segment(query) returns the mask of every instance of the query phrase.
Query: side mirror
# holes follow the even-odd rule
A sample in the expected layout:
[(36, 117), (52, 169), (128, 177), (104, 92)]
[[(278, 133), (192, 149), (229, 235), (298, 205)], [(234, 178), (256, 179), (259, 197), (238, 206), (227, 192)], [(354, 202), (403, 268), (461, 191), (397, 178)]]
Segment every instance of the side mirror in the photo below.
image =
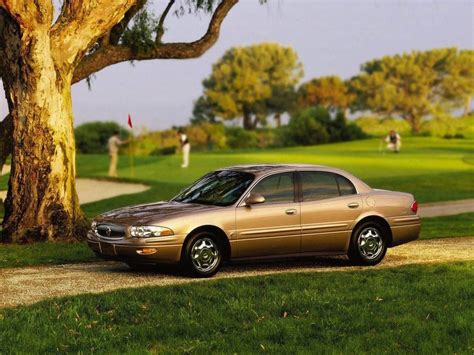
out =
[(251, 193), (246, 199), (245, 201), (245, 205), (248, 206), (254, 205), (256, 204), (260, 204), (265, 202), (265, 198), (263, 195), (256, 193)]

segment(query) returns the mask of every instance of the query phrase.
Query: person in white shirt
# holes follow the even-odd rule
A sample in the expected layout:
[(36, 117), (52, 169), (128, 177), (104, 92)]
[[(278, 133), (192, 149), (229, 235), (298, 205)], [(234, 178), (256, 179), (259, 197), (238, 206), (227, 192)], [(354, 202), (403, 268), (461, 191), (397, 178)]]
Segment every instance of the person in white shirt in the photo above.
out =
[(178, 132), (179, 140), (183, 156), (183, 162), (181, 166), (183, 168), (187, 168), (189, 165), (189, 156), (191, 147), (188, 139), (186, 134), (184, 133), (182, 129), (179, 129)]
[(399, 134), (394, 130), (391, 130), (388, 135), (385, 139), (385, 142), (387, 142), (387, 149), (391, 150), (392, 152), (399, 153), (401, 146), (401, 138)]
[(108, 176), (112, 177), (116, 177), (118, 176), (117, 171), (118, 155), (120, 145), (126, 144), (129, 142), (127, 141), (122, 141), (119, 137), (119, 132), (117, 129), (109, 139), (108, 141), (109, 161), (109, 167)]

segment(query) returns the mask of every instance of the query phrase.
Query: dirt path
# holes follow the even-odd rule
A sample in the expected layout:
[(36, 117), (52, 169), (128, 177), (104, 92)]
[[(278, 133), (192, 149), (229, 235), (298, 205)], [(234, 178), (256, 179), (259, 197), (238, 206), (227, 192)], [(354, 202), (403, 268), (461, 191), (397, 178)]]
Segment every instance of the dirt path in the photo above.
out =
[[(76, 181), (76, 186), (80, 202), (82, 204), (98, 201), (122, 195), (139, 193), (148, 190), (148, 186), (141, 184), (117, 182), (112, 181), (78, 178)], [(7, 191), (0, 191), (0, 198), (4, 200), (6, 196)]]
[[(114, 262), (97, 262), (93, 263), (19, 268), (0, 270), (0, 307), (10, 307), (32, 303), (49, 298), (87, 293), (99, 293), (124, 288), (134, 288), (150, 285), (161, 286), (206, 281), (182, 277), (173, 269), (148, 272), (133, 272), (125, 264)], [(383, 262), (375, 267), (378, 269), (394, 267), (403, 265), (448, 262), (466, 260), (474, 260), (474, 237), (448, 238), (413, 242), (389, 250)], [(352, 267), (345, 258), (311, 258), (302, 260), (294, 260), (248, 264), (227, 265), (212, 279), (221, 278), (230, 278), (272, 274), (287, 272), (338, 272), (370, 269), (366, 267)]]

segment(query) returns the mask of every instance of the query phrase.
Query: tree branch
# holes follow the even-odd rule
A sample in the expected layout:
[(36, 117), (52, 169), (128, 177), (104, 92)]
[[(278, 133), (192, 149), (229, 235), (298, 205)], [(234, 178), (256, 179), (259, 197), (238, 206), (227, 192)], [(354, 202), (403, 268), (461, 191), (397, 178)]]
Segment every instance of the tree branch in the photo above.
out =
[(3, 8), (18, 24), (23, 29), (28, 29), (30, 30), (38, 26), (49, 26), (51, 24), (53, 16), (53, 5), (51, 0), (37, 0), (33, 1), (29, 0), (0, 0), (0, 8)]
[(164, 23), (165, 19), (174, 3), (175, 3), (175, 0), (170, 0), (167, 6), (161, 16), (158, 24), (156, 37), (155, 42), (157, 44), (162, 43), (162, 38), (164, 34)]
[(140, 60), (165, 59), (182, 59), (195, 58), (200, 56), (208, 50), (218, 39), (222, 22), (234, 5), (238, 3), (238, 0), (222, 0), (213, 15), (206, 32), (199, 40), (188, 43), (181, 42), (173, 43), (157, 43), (154, 48), (148, 51), (136, 53), (126, 46), (122, 45), (111, 45), (103, 47), (83, 58), (75, 70), (73, 78), (73, 83), (80, 81), (94, 73), (108, 66), (125, 61)]
[(75, 67), (75, 65), (98, 38), (105, 32), (120, 21), (124, 15), (138, 0), (97, 0), (93, 1), (69, 0), (65, 0), (59, 17), (51, 30), (51, 41), (54, 51), (55, 62), (58, 67), (66, 70)]
[(114, 45), (118, 44), (121, 36), (127, 27), (132, 18), (145, 6), (147, 0), (137, 0), (136, 4), (131, 7), (125, 14), (123, 19), (119, 23), (114, 26), (110, 32), (110, 39), (108, 43)]

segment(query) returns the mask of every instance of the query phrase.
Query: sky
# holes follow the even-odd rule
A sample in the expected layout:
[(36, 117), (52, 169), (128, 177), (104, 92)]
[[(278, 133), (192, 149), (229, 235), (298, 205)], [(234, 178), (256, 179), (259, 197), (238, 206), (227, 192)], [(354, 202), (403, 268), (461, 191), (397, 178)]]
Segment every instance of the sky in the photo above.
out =
[[(183, 60), (158, 60), (116, 64), (97, 73), (90, 91), (85, 82), (75, 84), (72, 90), (75, 124), (98, 120), (114, 120), (125, 126), (129, 112), (136, 126), (151, 129), (162, 129), (186, 124), (191, 116), (193, 103), (202, 93), (202, 80), (209, 76), (212, 66), (230, 47), (247, 45), (264, 42), (277, 42), (294, 48), (304, 66), (305, 74), (303, 81), (323, 75), (338, 75), (343, 78), (349, 78), (358, 73), (361, 64), (369, 60), (398, 53), (444, 47), (456, 47), (466, 49), (474, 48), (474, 1), (452, 1), (333, 0), (267, 0), (266, 4), (260, 5), (258, 0), (240, 0), (224, 20), (218, 42), (200, 58)], [(167, 30), (163, 41), (191, 41), (200, 37), (206, 30), (210, 16), (189, 14), (182, 17), (169, 16), (165, 24)], [(159, 15), (168, 0), (154, 0), (152, 7)], [(7, 111), (3, 93), (0, 88), (0, 117), (4, 117)]]

